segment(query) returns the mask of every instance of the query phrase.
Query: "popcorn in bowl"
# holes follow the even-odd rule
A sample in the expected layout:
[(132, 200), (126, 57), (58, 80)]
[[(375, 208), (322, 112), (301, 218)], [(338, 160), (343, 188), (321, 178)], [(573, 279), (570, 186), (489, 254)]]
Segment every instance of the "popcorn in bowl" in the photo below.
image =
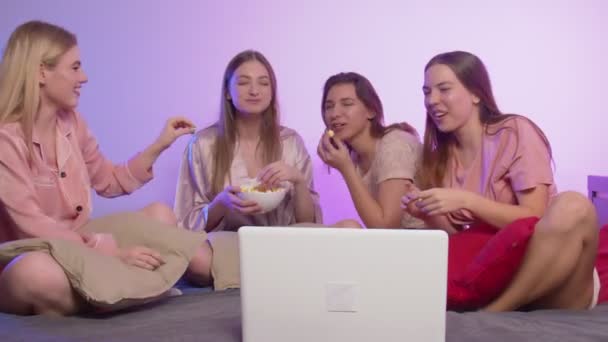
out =
[(238, 195), (241, 199), (253, 201), (257, 203), (262, 208), (262, 212), (260, 214), (269, 212), (277, 208), (283, 200), (286, 194), (287, 189), (283, 187), (270, 188), (256, 181), (248, 182), (240, 186), (241, 191)]
[(283, 188), (279, 187), (273, 188), (269, 188), (264, 185), (260, 184), (258, 185), (242, 185), (241, 188), (241, 192), (248, 192), (246, 193), (258, 192), (262, 193), (275, 192), (281, 191)]

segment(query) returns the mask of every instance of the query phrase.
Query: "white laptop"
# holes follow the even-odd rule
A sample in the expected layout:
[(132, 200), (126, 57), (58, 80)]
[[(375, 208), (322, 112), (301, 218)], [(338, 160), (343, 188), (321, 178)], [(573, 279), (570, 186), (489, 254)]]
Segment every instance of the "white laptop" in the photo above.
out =
[(322, 342), (417, 341), (432, 342), (445, 340), (448, 238), (446, 232), (435, 230), (401, 230), (262, 227), (244, 227), (239, 229), (243, 341), (248, 342)]

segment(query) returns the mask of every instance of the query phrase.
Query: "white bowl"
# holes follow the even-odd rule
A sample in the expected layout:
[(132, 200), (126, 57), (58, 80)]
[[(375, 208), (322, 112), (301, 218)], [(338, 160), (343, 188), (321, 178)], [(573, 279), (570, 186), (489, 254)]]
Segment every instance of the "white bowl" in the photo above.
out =
[(261, 211), (260, 214), (266, 213), (275, 209), (276, 209), (283, 200), (286, 194), (287, 190), (281, 187), (278, 190), (266, 192), (253, 191), (249, 192), (240, 192), (238, 195), (241, 199), (253, 201), (257, 203), (262, 209), (262, 213)]

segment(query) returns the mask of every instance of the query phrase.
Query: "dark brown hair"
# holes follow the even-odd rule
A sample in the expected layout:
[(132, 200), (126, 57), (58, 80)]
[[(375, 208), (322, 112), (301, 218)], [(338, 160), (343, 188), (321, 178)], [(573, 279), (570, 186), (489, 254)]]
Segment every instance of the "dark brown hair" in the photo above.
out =
[(384, 125), (384, 116), (382, 103), (378, 95), (370, 81), (360, 74), (353, 72), (342, 72), (328, 78), (324, 85), (321, 106), (322, 119), (326, 125), (328, 124), (325, 120), (325, 103), (329, 92), (331, 88), (339, 84), (353, 84), (357, 97), (364, 105), (370, 111), (376, 115), (370, 119), (371, 123), (371, 135), (374, 137), (381, 137), (391, 130), (396, 129), (400, 129), (410, 133), (419, 138), (419, 135), (415, 128), (405, 122), (394, 124), (387, 126)]

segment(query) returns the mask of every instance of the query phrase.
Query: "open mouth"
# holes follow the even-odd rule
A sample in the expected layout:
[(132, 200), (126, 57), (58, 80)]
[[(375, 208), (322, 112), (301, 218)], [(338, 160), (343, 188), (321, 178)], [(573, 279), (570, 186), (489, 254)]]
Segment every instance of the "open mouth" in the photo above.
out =
[(347, 124), (341, 123), (335, 123), (331, 125), (332, 130), (336, 132), (338, 132), (342, 130), (346, 125)]
[(441, 119), (447, 115), (447, 112), (441, 111), (433, 111), (435, 112), (431, 112), (431, 117), (434, 119)]

